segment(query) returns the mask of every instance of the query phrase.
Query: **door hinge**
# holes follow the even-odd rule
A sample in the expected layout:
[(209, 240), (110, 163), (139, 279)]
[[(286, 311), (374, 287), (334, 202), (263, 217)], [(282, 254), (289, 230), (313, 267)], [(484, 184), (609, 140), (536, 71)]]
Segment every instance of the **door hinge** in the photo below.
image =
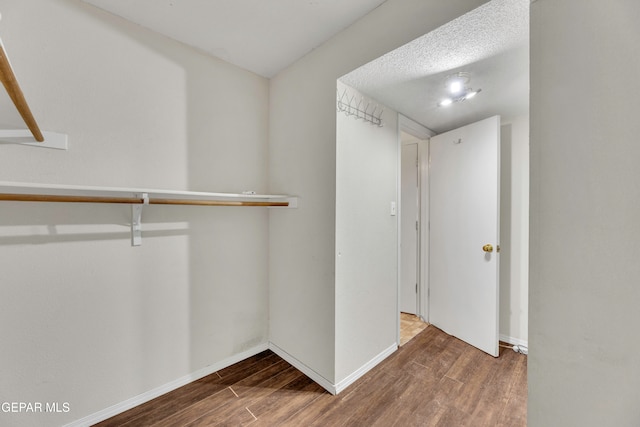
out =
[(416, 231), (420, 230), (419, 229), (419, 223), (420, 222), (416, 221)]
[(416, 282), (415, 287), (415, 291), (417, 295), (418, 292), (418, 285)]

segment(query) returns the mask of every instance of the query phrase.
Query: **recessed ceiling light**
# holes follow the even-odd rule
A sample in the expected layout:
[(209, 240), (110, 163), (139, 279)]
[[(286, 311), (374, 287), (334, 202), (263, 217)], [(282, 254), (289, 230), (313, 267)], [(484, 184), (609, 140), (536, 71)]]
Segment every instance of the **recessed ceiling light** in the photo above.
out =
[(438, 105), (441, 106), (447, 106), (452, 104), (453, 102), (454, 101), (450, 98), (446, 98), (442, 100), (441, 100)]

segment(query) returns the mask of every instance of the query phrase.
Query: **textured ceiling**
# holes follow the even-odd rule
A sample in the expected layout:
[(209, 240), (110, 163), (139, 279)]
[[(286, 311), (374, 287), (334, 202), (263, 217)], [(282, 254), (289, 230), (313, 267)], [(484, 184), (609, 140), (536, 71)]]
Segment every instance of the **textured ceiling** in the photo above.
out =
[(384, 2), (385, 0), (207, 0), (82, 0), (88, 3), (174, 39), (195, 47), (209, 54), (266, 77), (271, 77)]
[[(341, 81), (380, 102), (439, 133), (497, 114), (507, 119), (528, 113), (529, 93), (529, 0), (494, 0), (342, 77)], [(447, 94), (444, 82), (447, 76), (458, 71), (468, 72), (470, 76), (469, 86), (475, 89), (481, 88), (482, 92), (472, 99), (445, 107), (438, 107), (438, 102)]]

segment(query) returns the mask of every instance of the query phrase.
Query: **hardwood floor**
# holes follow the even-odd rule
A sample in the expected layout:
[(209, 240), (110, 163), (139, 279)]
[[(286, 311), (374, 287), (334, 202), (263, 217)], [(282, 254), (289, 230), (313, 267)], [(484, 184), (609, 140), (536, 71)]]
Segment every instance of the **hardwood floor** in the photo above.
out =
[(433, 326), (429, 326), (395, 353), (339, 395), (334, 397), (269, 350), (98, 424), (98, 426), (232, 426), (249, 425), (253, 427), (270, 426), (437, 426), (448, 427), (471, 426), (494, 426), (513, 427), (526, 426), (526, 401), (527, 395), (526, 356), (502, 348), (500, 358), (494, 358), (446, 334)]

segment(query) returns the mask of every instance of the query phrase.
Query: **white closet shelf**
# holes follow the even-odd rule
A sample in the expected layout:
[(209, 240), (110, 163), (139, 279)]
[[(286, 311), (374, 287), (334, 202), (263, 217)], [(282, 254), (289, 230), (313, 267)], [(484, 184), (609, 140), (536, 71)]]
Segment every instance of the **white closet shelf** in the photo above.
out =
[(207, 206), (240, 206), (297, 208), (297, 197), (286, 195), (255, 194), (251, 192), (239, 193), (220, 193), (134, 188), (106, 187), (29, 183), (0, 181), (0, 201), (37, 202), (92, 203), (130, 204), (132, 208), (132, 245), (137, 246), (141, 244), (141, 222), (142, 206), (147, 205), (184, 205)]
[(41, 133), (44, 139), (41, 141), (36, 140), (29, 130), (25, 130), (21, 129), (13, 130), (0, 129), (0, 143), (5, 143), (32, 146), (42, 148), (48, 148), (62, 150), (68, 150), (68, 135), (46, 131), (42, 131)]
[[(18, 201), (44, 201), (31, 196), (40, 196), (44, 199), (53, 196), (53, 201), (65, 201), (56, 197), (69, 197), (69, 202), (102, 203), (147, 204), (211, 205), (217, 206), (211, 202), (220, 202), (220, 206), (252, 206), (297, 207), (297, 197), (286, 195), (254, 194), (250, 192), (242, 193), (224, 193), (166, 190), (162, 189), (108, 187), (30, 183), (0, 181), (0, 193), (3, 200), (12, 200), (12, 196), (18, 199), (22, 196), (30, 196)], [(146, 195), (149, 200), (145, 203), (143, 195)]]

